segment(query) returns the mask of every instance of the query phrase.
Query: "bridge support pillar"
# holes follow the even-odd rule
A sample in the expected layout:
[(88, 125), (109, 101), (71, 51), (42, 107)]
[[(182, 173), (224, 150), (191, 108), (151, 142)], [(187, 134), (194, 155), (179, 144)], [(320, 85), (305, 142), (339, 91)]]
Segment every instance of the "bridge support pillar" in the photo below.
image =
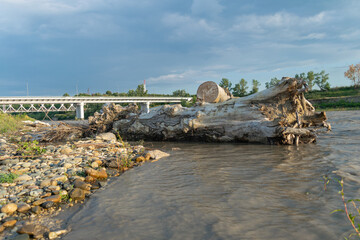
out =
[(150, 111), (150, 102), (144, 102), (146, 103), (141, 103), (139, 104), (141, 108), (141, 112), (144, 113), (149, 113)]
[(82, 102), (76, 105), (76, 118), (79, 119), (84, 119), (84, 103)]

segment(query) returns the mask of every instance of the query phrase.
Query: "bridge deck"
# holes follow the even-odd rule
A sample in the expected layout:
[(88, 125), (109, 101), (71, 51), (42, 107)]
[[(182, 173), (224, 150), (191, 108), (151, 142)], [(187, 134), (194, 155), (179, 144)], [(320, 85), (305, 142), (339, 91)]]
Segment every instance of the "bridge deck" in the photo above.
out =
[(84, 104), (103, 103), (140, 103), (144, 112), (149, 112), (149, 103), (179, 103), (182, 101), (189, 101), (193, 98), (189, 97), (0, 97), (0, 107), (2, 104), (2, 108), (0, 108), (0, 112), (8, 113), (25, 112), (40, 112), (63, 111), (76, 111), (77, 118), (84, 119)]

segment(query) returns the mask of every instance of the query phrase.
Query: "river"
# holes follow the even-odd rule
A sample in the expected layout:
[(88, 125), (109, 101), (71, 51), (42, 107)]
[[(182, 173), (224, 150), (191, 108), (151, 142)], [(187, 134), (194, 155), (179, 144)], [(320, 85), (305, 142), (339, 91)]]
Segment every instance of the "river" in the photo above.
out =
[[(360, 111), (348, 111), (346, 112), (329, 112), (328, 116), (333, 128), (331, 133), (319, 136), (317, 144), (294, 146), (274, 146), (250, 144), (163, 143), (147, 143), (147, 145), (170, 152), (170, 157), (132, 169), (94, 194), (84, 205), (75, 210), (64, 219), (68, 227), (72, 230), (64, 239), (184, 239), (341, 239), (351, 233), (351, 226), (343, 213), (329, 214), (333, 210), (343, 207), (339, 193), (340, 185), (335, 179), (345, 178), (345, 197), (360, 197), (359, 185), (360, 181), (359, 147), (360, 141)], [(325, 191), (323, 177), (328, 176), (331, 180)]]

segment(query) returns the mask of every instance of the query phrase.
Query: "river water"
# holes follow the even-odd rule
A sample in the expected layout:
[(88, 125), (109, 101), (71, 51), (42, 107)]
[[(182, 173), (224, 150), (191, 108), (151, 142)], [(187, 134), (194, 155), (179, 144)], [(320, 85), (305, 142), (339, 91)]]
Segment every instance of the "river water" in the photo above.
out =
[[(317, 144), (294, 146), (277, 146), (241, 144), (168, 143), (147, 143), (148, 145), (171, 153), (170, 157), (132, 169), (94, 194), (88, 202), (65, 219), (71, 231), (64, 239), (235, 239), (341, 239), (351, 233), (351, 226), (342, 212), (329, 215), (331, 211), (343, 207), (339, 193), (340, 185), (333, 179), (345, 177), (345, 197), (360, 197), (359, 185), (360, 181), (359, 147), (360, 141), (360, 110), (347, 112), (329, 112), (328, 116), (333, 128), (331, 133), (319, 136)], [(323, 176), (328, 176), (331, 180), (325, 191)]]

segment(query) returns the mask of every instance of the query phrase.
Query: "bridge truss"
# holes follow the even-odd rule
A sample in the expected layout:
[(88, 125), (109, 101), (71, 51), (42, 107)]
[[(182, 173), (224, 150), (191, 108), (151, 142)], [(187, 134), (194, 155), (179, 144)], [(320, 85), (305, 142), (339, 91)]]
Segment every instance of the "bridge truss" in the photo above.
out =
[(0, 112), (7, 113), (16, 113), (39, 112), (55, 112), (72, 111), (76, 111), (76, 117), (80, 119), (84, 118), (84, 104), (100, 103), (104, 104), (115, 103), (139, 103), (143, 112), (149, 112), (149, 105), (152, 103), (179, 103), (183, 101), (189, 101), (192, 99), (188, 97), (0, 97)]

